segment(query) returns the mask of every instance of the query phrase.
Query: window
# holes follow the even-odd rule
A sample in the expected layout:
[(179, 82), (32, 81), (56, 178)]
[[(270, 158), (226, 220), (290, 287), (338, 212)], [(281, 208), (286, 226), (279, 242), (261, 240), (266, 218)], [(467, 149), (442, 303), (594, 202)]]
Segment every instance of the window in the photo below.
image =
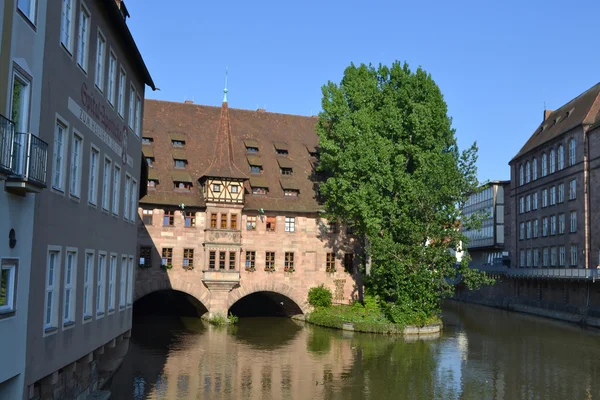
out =
[(532, 208), (533, 210), (537, 210), (538, 208), (538, 194), (536, 191), (532, 196)]
[(526, 265), (527, 267), (531, 267), (532, 259), (532, 254), (531, 249), (527, 249), (526, 252)]
[(274, 270), (275, 266), (275, 252), (266, 252), (265, 259), (265, 269), (268, 270)]
[(251, 171), (251, 173), (254, 174), (260, 174), (262, 170), (263, 169), (259, 166), (250, 165)]
[(132, 85), (130, 88), (129, 106), (128, 113), (128, 123), (129, 127), (133, 130), (135, 130), (135, 105), (136, 93), (135, 89)]
[(104, 91), (104, 73), (105, 75), (104, 66), (105, 51), (106, 45), (106, 40), (102, 34), (102, 33), (98, 32), (97, 44), (96, 55), (96, 69), (95, 84), (98, 89), (102, 92)]
[(559, 214), (558, 217), (558, 233), (560, 234), (564, 234), (565, 232), (565, 214)]
[[(174, 162), (174, 167), (177, 169), (184, 169), (186, 164), (186, 162), (185, 160), (175, 159)], [(220, 190), (214, 190), (217, 192)], [(217, 186), (219, 185), (215, 185), (215, 187)]]
[(94, 267), (93, 263), (94, 257), (94, 252), (86, 252), (85, 258), (84, 273), (83, 301), (83, 320), (89, 320), (92, 316), (92, 311), (93, 286), (92, 282), (94, 274)]
[(18, 0), (18, 9), (34, 24), (35, 24), (36, 14), (36, 0)]
[(232, 214), (230, 218), (230, 229), (237, 229), (237, 214)]
[(194, 249), (184, 249), (183, 254), (183, 265), (184, 267), (193, 268), (194, 266), (193, 257), (194, 259)]
[(571, 166), (575, 164), (576, 160), (576, 144), (575, 139), (571, 139), (569, 142), (569, 166)]
[(253, 189), (252, 187), (252, 194), (259, 195), (266, 195), (267, 193), (267, 188), (258, 187), (254, 187)]
[(542, 236), (544, 237), (548, 236), (548, 217), (544, 217), (542, 220)]
[(542, 177), (545, 177), (547, 174), (547, 155), (544, 153), (543, 152), (541, 159), (541, 173)]
[[(29, 132), (30, 112), (31, 82), (13, 68), (13, 89), (11, 101), (11, 117), (14, 124), (14, 128), (15, 132)], [(14, 138), (13, 161), (12, 169), (18, 174), (24, 174), (26, 166), (26, 145), (24, 135), (19, 135)], [(62, 164), (62, 151), (61, 154), (61, 172), (63, 167)], [(7, 151), (10, 153), (10, 146)], [(62, 189), (62, 179), (61, 181), (61, 191)]]
[(557, 225), (556, 215), (552, 215), (550, 218), (550, 234), (552, 235), (556, 235), (557, 228), (556, 224)]
[(131, 180), (130, 176), (126, 173), (125, 180), (125, 184), (124, 191), (125, 189), (124, 198), (124, 218), (125, 220), (129, 220), (129, 200), (130, 192), (129, 194), (130, 188), (130, 184)]
[(61, 31), (60, 34), (62, 44), (71, 54), (72, 50), (72, 23), (73, 15), (72, 0), (63, 0), (62, 3)]
[(185, 216), (185, 227), (195, 227), (195, 213), (187, 213)]
[(521, 186), (524, 185), (525, 181), (524, 172), (524, 166), (522, 165), (520, 165), (519, 170), (519, 181)]
[(136, 95), (135, 110), (135, 122), (134, 120), (135, 125), (135, 129), (134, 131), (137, 137), (141, 136), (140, 135), (141, 125), (141, 101), (140, 97)]
[(236, 268), (236, 252), (232, 251), (230, 251), (229, 254), (229, 269), (231, 270), (235, 270)]
[(352, 273), (353, 271), (354, 257), (354, 253), (345, 253), (344, 256), (344, 270), (348, 273)]
[(547, 189), (543, 189), (541, 193), (542, 193), (542, 208), (544, 208), (548, 206), (548, 191)]
[(266, 230), (272, 232), (274, 232), (276, 229), (276, 217), (274, 216), (267, 216), (266, 226)]
[(90, 163), (89, 186), (88, 200), (90, 204), (96, 205), (97, 201), (97, 187), (98, 171), (99, 151), (93, 147), (91, 150)]
[(524, 197), (521, 197), (519, 200), (519, 210), (520, 214), (524, 213), (525, 211), (525, 201)]
[[(135, 222), (136, 220), (136, 216), (138, 215), (137, 206), (137, 196), (135, 195), (137, 192), (137, 182), (134, 180), (132, 180), (132, 184), (130, 205), (131, 209), (130, 214), (130, 218), (131, 222)], [(124, 206), (127, 207), (127, 205)]]
[(276, 149), (276, 154), (279, 155), (288, 155), (288, 150), (282, 149)]
[(12, 264), (2, 264), (0, 267), (0, 314), (13, 312), (15, 311), (16, 289), (16, 265), (11, 263)]
[(181, 182), (175, 181), (174, 184), (174, 188), (178, 190), (184, 190), (189, 191), (191, 188), (191, 183), (187, 182)]
[(526, 226), (526, 238), (529, 239), (531, 238), (531, 234), (532, 226), (531, 221), (527, 221)]
[(255, 216), (248, 216), (247, 219), (246, 228), (248, 231), (252, 230), (256, 230), (256, 225), (257, 217)]
[(70, 190), (70, 194), (78, 198), (80, 197), (80, 182), (81, 158), (82, 138), (75, 134), (74, 133), (72, 145), (71, 160)]
[(327, 253), (326, 258), (326, 271), (329, 272), (334, 272), (335, 270), (335, 254), (333, 253)]
[(280, 171), (281, 175), (292, 175), (293, 173), (293, 169), (291, 168), (280, 168)]
[(105, 272), (106, 262), (106, 254), (99, 254), (98, 263), (97, 277), (97, 281), (96, 308), (96, 318), (100, 317), (104, 315), (105, 305), (105, 290), (104, 283), (106, 271)]
[(537, 219), (533, 221), (533, 238), (537, 238), (538, 237), (539, 227), (539, 222)]
[(220, 184), (213, 184), (213, 192), (220, 192)]
[(210, 251), (209, 254), (209, 269), (215, 269), (215, 251)]
[(564, 183), (560, 183), (558, 186), (558, 203), (560, 203), (564, 202)]
[(148, 188), (155, 189), (158, 183), (158, 181), (157, 180), (149, 179), (147, 185)]
[(571, 245), (570, 248), (570, 265), (572, 266), (576, 266), (578, 262), (577, 259), (577, 246), (575, 245)]
[(120, 182), (120, 169), (115, 163), (115, 167), (113, 173), (113, 189), (112, 210), (113, 214), (118, 215), (119, 211), (119, 204)]
[(103, 180), (102, 206), (103, 209), (107, 211), (109, 210), (110, 192), (111, 170), (111, 161), (106, 158), (104, 159)]
[(256, 153), (260, 150), (256, 147), (246, 147), (248, 153)]
[(565, 248), (564, 246), (560, 246), (559, 249), (559, 265), (561, 266), (565, 266), (566, 260), (566, 255)]
[(292, 252), (285, 252), (285, 262), (284, 264), (285, 270), (293, 269), (294, 267), (294, 253)]
[(558, 150), (558, 170), (560, 170), (564, 169), (565, 165), (564, 161), (564, 149), (563, 145), (559, 145)]
[(174, 226), (174, 211), (169, 210), (165, 210), (164, 212), (163, 221), (163, 225), (166, 226)]
[(153, 210), (142, 209), (142, 222), (146, 225), (152, 225), (153, 221)]
[(555, 186), (551, 186), (549, 194), (550, 194), (550, 205), (552, 206), (556, 205), (556, 188)]
[(330, 233), (337, 233), (337, 223), (335, 222), (329, 222), (327, 232)]
[(533, 158), (532, 165), (532, 178), (533, 180), (537, 180), (538, 176), (537, 163), (537, 159), (535, 158)]
[(531, 197), (532, 196), (528, 195), (526, 197), (526, 212), (530, 212), (531, 210)]
[(525, 252), (524, 250), (520, 250), (520, 261), (519, 266), (521, 267), (525, 267)]
[(66, 127), (57, 120), (55, 128), (55, 132), (53, 165), (54, 169), (52, 187), (58, 190), (63, 191), (63, 171), (64, 149), (64, 143)]
[(525, 168), (526, 179), (525, 182), (528, 183), (531, 181), (531, 167), (530, 162), (527, 162)]
[(525, 223), (523, 222), (522, 221), (519, 225), (519, 240), (524, 240), (525, 238)]
[(118, 90), (118, 112), (119, 116), (123, 117), (124, 115), (125, 92), (126, 78), (126, 74), (125, 72), (121, 67), (119, 75)]
[(185, 145), (185, 141), (179, 140), (172, 140), (172, 146), (175, 147), (183, 147)]
[(113, 106), (115, 105), (115, 92), (116, 86), (115, 88), (116, 83), (117, 75), (116, 77), (117, 69), (117, 62), (115, 54), (111, 51), (109, 55), (108, 74), (107, 99), (109, 103)]
[(140, 247), (140, 266), (147, 268), (151, 267), (151, 259), (152, 249), (153, 248), (145, 246), (147, 247)]
[(133, 278), (134, 274), (133, 265), (133, 261), (134, 261), (132, 256), (130, 256), (128, 260), (128, 281), (126, 297), (127, 299), (127, 307), (131, 307), (132, 303), (133, 292), (134, 284)]
[(116, 285), (115, 287), (117, 256), (115, 255), (111, 255), (110, 260), (108, 278), (108, 311), (110, 312), (115, 310), (115, 305)]
[(538, 267), (539, 265), (539, 250), (537, 249), (533, 249), (532, 254), (533, 252), (533, 265), (534, 267)]
[(153, 142), (153, 138), (149, 137), (142, 137), (142, 144), (152, 144)]
[(555, 162), (556, 162), (554, 149), (552, 149), (549, 154), (550, 160), (549, 159), (550, 165), (550, 173), (554, 173), (556, 170), (556, 166)]
[(557, 265), (557, 249), (556, 247), (552, 247), (550, 250), (550, 263), (552, 267), (558, 266)]
[(239, 187), (241, 186), (237, 185), (232, 185), (230, 186), (231, 192), (231, 193), (235, 194), (239, 193)]
[(55, 287), (56, 281), (56, 277), (60, 275), (59, 267), (60, 263), (60, 251), (56, 250), (51, 250), (48, 255), (46, 281), (45, 301), (45, 305), (44, 328), (46, 332), (56, 329), (58, 324), (57, 305), (55, 298), (55, 290), (59, 289)]
[(218, 214), (215, 213), (211, 214), (211, 228), (217, 228), (217, 215)]
[(77, 253), (73, 251), (67, 251), (66, 256), (64, 282), (63, 305), (63, 326), (72, 325), (74, 322), (74, 314), (73, 316), (76, 294), (75, 288), (76, 284), (76, 274), (77, 268), (76, 261)]
[(124, 309), (126, 305), (127, 273), (127, 256), (122, 256), (121, 265), (120, 277), (119, 298), (119, 306), (120, 310)]
[(284, 196), (287, 197), (298, 197), (299, 193), (299, 191), (298, 190), (290, 189), (285, 189), (284, 192)]
[(254, 270), (255, 268), (255, 251), (246, 251), (246, 255), (245, 268), (247, 269)]
[(295, 232), (295, 217), (285, 217), (285, 232)]
[(570, 214), (570, 232), (573, 233), (577, 231), (577, 215), (576, 211), (571, 211)]
[(543, 267), (547, 267), (549, 264), (549, 253), (548, 248), (543, 248), (542, 265)]
[(576, 198), (576, 180), (574, 179), (569, 182), (569, 200), (575, 200)]
[(78, 35), (78, 51), (77, 60), (78, 64), (82, 69), (83, 71), (87, 71), (88, 62), (89, 42), (90, 15), (86, 8), (81, 4), (79, 24)]
[(220, 228), (223, 229), (227, 229), (227, 214), (221, 213), (220, 216)]
[(173, 249), (171, 248), (163, 248), (162, 251), (162, 265), (165, 266), (172, 266), (172, 261)]

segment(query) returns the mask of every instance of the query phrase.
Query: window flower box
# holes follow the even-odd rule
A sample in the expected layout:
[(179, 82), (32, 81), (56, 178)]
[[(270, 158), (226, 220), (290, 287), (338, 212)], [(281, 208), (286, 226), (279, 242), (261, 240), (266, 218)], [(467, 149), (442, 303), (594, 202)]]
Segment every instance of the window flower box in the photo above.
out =
[(273, 266), (265, 266), (264, 271), (269, 272), (275, 272), (275, 267)]
[(256, 270), (256, 268), (252, 266), (253, 267), (247, 267), (249, 266), (245, 267), (245, 270), (248, 272), (255, 272)]
[(332, 273), (336, 272), (336, 268), (334, 267), (326, 267), (326, 272), (328, 273)]
[(193, 270), (194, 268), (194, 266), (192, 265), (183, 265), (182, 268), (187, 271)]
[(166, 269), (164, 270), (168, 270), (172, 269), (172, 265), (170, 264), (164, 264), (160, 266), (162, 267), (160, 268)]
[(292, 273), (296, 271), (295, 270), (294, 267), (284, 267), (284, 272)]

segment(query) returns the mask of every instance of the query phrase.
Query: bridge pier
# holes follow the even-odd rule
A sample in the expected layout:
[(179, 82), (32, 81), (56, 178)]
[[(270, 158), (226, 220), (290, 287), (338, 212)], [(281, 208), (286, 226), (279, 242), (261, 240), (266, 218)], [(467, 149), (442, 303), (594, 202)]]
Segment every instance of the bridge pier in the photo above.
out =
[(229, 294), (233, 288), (239, 285), (239, 273), (237, 276), (237, 280), (219, 280), (205, 279), (204, 282), (210, 293), (208, 304), (206, 304), (208, 311), (208, 317), (212, 318), (219, 315), (227, 317), (228, 313), (228, 307), (229, 309), (228, 298)]

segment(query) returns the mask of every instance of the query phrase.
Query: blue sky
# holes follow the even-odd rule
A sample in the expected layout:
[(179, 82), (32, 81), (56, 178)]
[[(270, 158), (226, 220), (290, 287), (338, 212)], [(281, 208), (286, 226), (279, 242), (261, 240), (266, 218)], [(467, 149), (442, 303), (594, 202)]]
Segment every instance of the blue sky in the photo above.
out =
[(508, 163), (541, 121), (545, 102), (548, 109), (555, 109), (600, 81), (600, 52), (596, 51), (597, 45), (594, 15), (600, 15), (600, 1), (582, 0), (572, 4), (556, 0), (454, 1), (355, 1), (351, 0), (257, 1), (218, 1), (178, 0), (171, 2), (155, 0), (126, 0), (131, 16), (128, 23), (159, 91), (145, 93), (148, 98), (175, 101), (193, 99), (196, 104), (219, 105), (222, 99), (225, 66), (229, 68), (229, 103), (232, 108), (254, 109), (266, 107), (268, 111), (305, 115), (318, 114), (321, 101), (321, 86), (329, 80), (339, 83), (344, 69), (351, 63), (391, 64), (394, 60), (406, 61), (414, 68), (421, 66), (432, 75), (444, 94), (461, 149), (476, 141), (479, 146), (479, 180), (509, 179)]

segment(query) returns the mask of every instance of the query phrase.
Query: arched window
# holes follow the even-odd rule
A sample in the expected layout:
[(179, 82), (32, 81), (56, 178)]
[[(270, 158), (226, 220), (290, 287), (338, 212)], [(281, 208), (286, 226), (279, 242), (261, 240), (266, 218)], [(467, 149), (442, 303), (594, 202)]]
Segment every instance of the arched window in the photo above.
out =
[(523, 165), (520, 165), (519, 171), (520, 181), (519, 179), (520, 185), (524, 185), (524, 169)]
[(556, 170), (556, 166), (555, 162), (556, 162), (554, 149), (552, 149), (549, 154), (550, 154), (550, 161), (549, 159), (550, 165), (550, 173), (554, 173)]
[(532, 165), (532, 179), (535, 180), (536, 180), (538, 176), (537, 175), (538, 172), (537, 167), (537, 159), (535, 158), (533, 158)]
[(547, 156), (544, 152), (542, 155), (541, 162), (541, 176), (544, 177), (547, 175)]
[(564, 148), (562, 144), (558, 146), (558, 170), (560, 170), (564, 169), (565, 166), (564, 161)]
[(569, 143), (569, 164), (570, 166), (575, 164), (576, 156), (576, 144), (575, 139), (571, 139)]
[(525, 170), (526, 174), (526, 183), (529, 183), (531, 180), (531, 165), (529, 161), (526, 164)]

